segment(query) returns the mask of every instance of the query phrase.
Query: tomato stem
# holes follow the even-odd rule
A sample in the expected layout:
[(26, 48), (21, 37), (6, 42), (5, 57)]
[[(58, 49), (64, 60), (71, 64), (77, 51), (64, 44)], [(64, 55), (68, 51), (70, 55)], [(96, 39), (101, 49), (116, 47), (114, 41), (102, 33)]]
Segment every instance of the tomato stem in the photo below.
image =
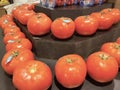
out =
[(68, 58), (66, 60), (68, 63), (72, 63), (72, 60), (69, 58)]
[(103, 60), (107, 60), (109, 56), (104, 54), (99, 54), (99, 57)]
[(120, 49), (120, 45), (116, 43), (115, 46), (114, 44), (115, 49)]
[(19, 53), (18, 51), (13, 51), (12, 55), (14, 56), (12, 57), (16, 57), (20, 54)]

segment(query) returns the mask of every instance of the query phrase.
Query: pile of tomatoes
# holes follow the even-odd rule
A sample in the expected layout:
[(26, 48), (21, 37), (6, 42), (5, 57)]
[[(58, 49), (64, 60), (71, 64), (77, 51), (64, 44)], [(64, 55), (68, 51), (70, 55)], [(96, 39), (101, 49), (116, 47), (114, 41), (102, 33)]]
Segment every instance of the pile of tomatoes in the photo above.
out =
[[(19, 20), (23, 25), (27, 25), (29, 31), (34, 35), (43, 35), (50, 32), (51, 31), (54, 36), (61, 39), (65, 39), (69, 37), (74, 34), (75, 28), (79, 35), (90, 35), (95, 33), (96, 29), (103, 30), (107, 30), (114, 24), (118, 23), (120, 19), (118, 19), (117, 15), (118, 9), (107, 9), (103, 11), (95, 13), (90, 14), (92, 15), (85, 16), (81, 16), (77, 17), (74, 22), (71, 18), (65, 17), (58, 18), (52, 22), (52, 21), (46, 14), (42, 13), (35, 13), (30, 15), (30, 17), (29, 18), (29, 14), (23, 14), (27, 11), (32, 11), (33, 13), (33, 6), (24, 4), (24, 5), (15, 8), (12, 13), (14, 15), (3, 15), (0, 19), (0, 26), (2, 29), (3, 35), (4, 33), (3, 41), (5, 45), (6, 52), (2, 59), (1, 64), (1, 65), (3, 69), (7, 74), (12, 75), (12, 81), (14, 86), (19, 90), (47, 90), (52, 84), (53, 77), (50, 67), (46, 64), (40, 60), (36, 60), (32, 51), (31, 52), (32, 47), (32, 43), (26, 37), (23, 32), (21, 32), (20, 28), (14, 23), (13, 18), (13, 17)], [(58, 82), (64, 87), (67, 88), (75, 88), (79, 86), (83, 83), (86, 78), (87, 73), (93, 80), (94, 80), (98, 82), (103, 83), (111, 81), (115, 78), (118, 73), (118, 71), (120, 64), (120, 38), (119, 38), (114, 42), (107, 42), (102, 45), (99, 51), (93, 53), (89, 55), (86, 59), (86, 60), (82, 58), (83, 57), (77, 54), (71, 54), (65, 55), (59, 58), (56, 62), (54, 68), (54, 73)], [(115, 17), (111, 19), (113, 21), (107, 21), (109, 19), (105, 19), (103, 15), (108, 16), (113, 13), (114, 10), (116, 13), (110, 16)], [(102, 17), (102, 19), (98, 22), (98, 17)], [(27, 16), (23, 19), (18, 17)], [(21, 14), (22, 11), (22, 16)], [(104, 20), (104, 25), (103, 23)]]

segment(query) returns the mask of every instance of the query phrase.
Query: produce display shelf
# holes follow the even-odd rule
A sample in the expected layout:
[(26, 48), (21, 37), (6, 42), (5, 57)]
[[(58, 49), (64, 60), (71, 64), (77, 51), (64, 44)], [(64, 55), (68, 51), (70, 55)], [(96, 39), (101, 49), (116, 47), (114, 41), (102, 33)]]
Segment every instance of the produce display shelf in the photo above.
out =
[(110, 2), (109, 3), (105, 3), (101, 5), (95, 5), (91, 7), (82, 7), (79, 5), (74, 5), (63, 7), (50, 8), (42, 6), (39, 4), (35, 5), (35, 11), (38, 12), (42, 12), (46, 14), (53, 20), (57, 18), (58, 17), (69, 17), (73, 19), (74, 20), (77, 16), (82, 15), (87, 15), (92, 13), (90, 12), (96, 12), (101, 10), (105, 8), (113, 8), (114, 7), (114, 3)]

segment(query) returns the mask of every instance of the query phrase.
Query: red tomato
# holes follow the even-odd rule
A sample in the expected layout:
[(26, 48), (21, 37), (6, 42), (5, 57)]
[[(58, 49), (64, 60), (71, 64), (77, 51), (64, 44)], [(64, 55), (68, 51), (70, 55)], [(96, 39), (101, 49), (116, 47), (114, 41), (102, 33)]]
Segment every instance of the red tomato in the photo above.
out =
[(114, 24), (118, 23), (120, 20), (120, 10), (116, 8), (106, 8), (108, 9), (103, 9), (102, 12), (105, 12), (113, 16), (114, 18)]
[(5, 27), (4, 32), (4, 34), (11, 33), (20, 32), (20, 28), (18, 26), (14, 25), (15, 26)]
[(86, 61), (87, 68), (88, 74), (90, 77), (96, 81), (101, 83), (108, 82), (114, 79), (118, 73), (118, 67), (119, 69), (118, 64), (115, 58), (104, 52), (100, 51), (93, 53), (90, 55), (88, 57)]
[(14, 32), (10, 33), (5, 34), (5, 36), (3, 38), (4, 44), (6, 44), (10, 42), (15, 40), (16, 39), (21, 38), (25, 38), (25, 34), (22, 32)]
[(6, 47), (6, 51), (8, 51), (12, 49), (19, 48), (23, 48), (31, 50), (32, 48), (32, 43), (28, 40), (30, 39), (24, 38), (20, 38), (18, 39), (17, 39), (10, 43), (6, 44), (5, 49)]
[(12, 15), (6, 14), (1, 17), (0, 18), (0, 28), (2, 24), (2, 23), (6, 21), (11, 22), (9, 21), (13, 21), (13, 19)]
[(28, 20), (27, 27), (29, 32), (33, 35), (43, 35), (48, 33), (49, 31), (50, 33), (50, 29), (52, 21), (48, 16), (43, 13), (38, 13), (34, 15)]
[(30, 18), (36, 13), (32, 10), (22, 10), (19, 14), (17, 18), (17, 19), (21, 24), (26, 25), (27, 25), (27, 23), (29, 19)]
[(23, 48), (25, 49), (13, 49), (9, 51), (6, 53), (5, 54), (2, 59), (1, 66), (2, 64), (2, 67), (5, 71), (7, 73), (11, 75), (12, 75), (15, 69), (20, 65), (27, 61), (32, 60), (34, 59), (34, 55), (30, 50)]
[(95, 19), (96, 17), (99, 22), (99, 24), (98, 29), (101, 30), (109, 30), (109, 29), (113, 24), (114, 20), (113, 16), (107, 13), (103, 12), (95, 12), (90, 15), (94, 17), (95, 17)]
[(120, 43), (120, 37), (118, 37), (116, 41), (119, 45)]
[(86, 64), (82, 57), (78, 55), (74, 54), (70, 54), (68, 55), (62, 56), (62, 57), (58, 59), (55, 65), (55, 75), (58, 82), (63, 86), (67, 88), (74, 88), (79, 86), (84, 82), (86, 75), (87, 70), (86, 68)]
[(106, 42), (108, 43), (104, 43), (101, 47), (101, 51), (105, 52), (116, 58), (117, 61), (119, 66), (120, 66), (120, 44), (119, 44), (115, 42)]
[(52, 82), (52, 73), (49, 67), (49, 66), (44, 63), (40, 61), (35, 60), (33, 61), (29, 61), (23, 64), (17, 68), (15, 70), (13, 74), (13, 80), (12, 80), (15, 87), (19, 90), (49, 90), (47, 89), (51, 86)]
[(76, 32), (80, 35), (91, 35), (95, 33), (98, 28), (98, 22), (94, 17), (88, 16), (79, 16), (75, 19), (74, 23), (75, 21)]
[(12, 21), (7, 21), (5, 20), (1, 25), (1, 27), (3, 30), (7, 27), (16, 26), (16, 24)]
[(70, 18), (66, 17), (61, 17), (56, 19), (55, 19), (52, 24), (51, 27), (51, 31), (54, 36), (59, 39), (66, 39), (71, 37), (74, 33), (75, 29), (75, 25), (74, 21)]

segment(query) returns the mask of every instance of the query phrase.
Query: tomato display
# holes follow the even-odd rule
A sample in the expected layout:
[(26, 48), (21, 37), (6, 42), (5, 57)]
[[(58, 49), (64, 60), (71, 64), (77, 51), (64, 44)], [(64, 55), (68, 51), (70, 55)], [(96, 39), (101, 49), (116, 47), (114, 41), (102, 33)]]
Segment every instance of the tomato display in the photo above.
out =
[(107, 13), (103, 12), (94, 12), (90, 15), (92, 16), (96, 18), (97, 18), (97, 19), (99, 23), (98, 29), (101, 30), (109, 30), (109, 28), (111, 28), (114, 22), (114, 17), (111, 15)]
[(98, 23), (97, 19), (88, 15), (89, 16), (79, 16), (75, 19), (74, 23), (75, 21), (76, 32), (80, 35), (91, 35), (95, 33), (96, 33), (96, 32), (98, 28)]
[(82, 57), (80, 55), (74, 54), (70, 54), (68, 55), (67, 55), (60, 57), (57, 61), (55, 65), (55, 75), (58, 82), (63, 86), (67, 88), (74, 88), (79, 86), (84, 82), (86, 75), (87, 70), (86, 68), (86, 64)]
[(51, 27), (51, 31), (54, 36), (59, 39), (66, 39), (71, 37), (74, 33), (75, 29), (75, 25), (74, 21), (70, 18), (66, 17), (62, 17), (55, 19), (52, 23)]
[(7, 44), (6, 43), (5, 49), (6, 47), (6, 51), (8, 51), (12, 49), (19, 48), (23, 48), (31, 50), (32, 48), (32, 44), (29, 39), (25, 38), (21, 38), (14, 40), (14, 41)]
[(104, 43), (101, 47), (101, 51), (105, 52), (116, 58), (117, 61), (119, 66), (120, 66), (120, 44), (119, 44), (115, 42), (106, 42), (108, 43)]
[(50, 32), (51, 25), (52, 21), (46, 14), (42, 13), (38, 13), (34, 15), (28, 20), (27, 27), (29, 32), (33, 35), (44, 35)]
[(16, 39), (21, 38), (25, 38), (25, 34), (22, 32), (12, 32), (5, 34), (5, 36), (3, 38), (4, 44), (6, 44), (10, 42), (12, 42)]
[(13, 74), (13, 80), (12, 80), (15, 87), (19, 90), (49, 90), (47, 89), (51, 86), (52, 82), (52, 73), (48, 65), (40, 61), (34, 60), (26, 62), (17, 68), (15, 70)]
[(34, 55), (30, 50), (23, 48), (25, 49), (13, 49), (5, 53), (5, 54), (2, 59), (1, 65), (2, 67), (5, 71), (7, 73), (11, 75), (12, 75), (15, 69), (20, 65), (27, 61), (34, 59)]
[(98, 82), (103, 83), (111, 81), (115, 78), (118, 72), (118, 67), (119, 69), (118, 64), (115, 58), (104, 52), (100, 51), (97, 52), (95, 52), (91, 54), (87, 57), (86, 62), (88, 74), (91, 78)]

